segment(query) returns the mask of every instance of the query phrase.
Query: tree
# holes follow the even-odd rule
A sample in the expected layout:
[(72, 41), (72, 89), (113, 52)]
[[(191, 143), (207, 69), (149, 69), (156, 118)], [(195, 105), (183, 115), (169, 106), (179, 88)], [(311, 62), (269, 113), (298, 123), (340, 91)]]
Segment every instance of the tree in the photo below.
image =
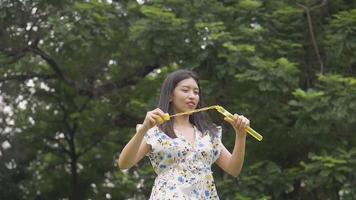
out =
[[(276, 1), (245, 0), (235, 1), (182, 1), (176, 0), (160, 1), (89, 1), (5, 0), (0, 2), (0, 86), (1, 144), (1, 177), (0, 198), (23, 199), (125, 199), (129, 198), (148, 199), (155, 174), (146, 160), (124, 174), (114, 166), (114, 156), (126, 143), (134, 132), (135, 125), (141, 122), (146, 111), (156, 106), (160, 86), (167, 73), (179, 68), (187, 68), (198, 72), (202, 80), (204, 105), (220, 104), (229, 110), (243, 114), (251, 119), (253, 127), (266, 137), (260, 143), (248, 137), (246, 162), (240, 178), (236, 179), (228, 176), (219, 169), (214, 169), (218, 191), (222, 199), (354, 199), (355, 175), (352, 170), (355, 166), (354, 138), (355, 122), (355, 41), (355, 3), (348, 1)], [(218, 114), (210, 112), (214, 121), (222, 125), (224, 132), (223, 140), (228, 148), (232, 148), (233, 134), (231, 129)]]

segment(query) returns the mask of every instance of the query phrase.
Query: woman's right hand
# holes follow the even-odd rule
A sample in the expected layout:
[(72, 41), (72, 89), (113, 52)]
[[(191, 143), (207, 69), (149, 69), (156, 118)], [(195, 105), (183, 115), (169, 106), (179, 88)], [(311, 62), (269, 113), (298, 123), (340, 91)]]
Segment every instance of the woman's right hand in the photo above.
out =
[(148, 112), (147, 113), (145, 118), (143, 124), (142, 124), (145, 129), (148, 130), (155, 126), (156, 125), (160, 123), (158, 122), (163, 122), (166, 115), (167, 117), (168, 113), (164, 113), (161, 109), (157, 108), (153, 110)]

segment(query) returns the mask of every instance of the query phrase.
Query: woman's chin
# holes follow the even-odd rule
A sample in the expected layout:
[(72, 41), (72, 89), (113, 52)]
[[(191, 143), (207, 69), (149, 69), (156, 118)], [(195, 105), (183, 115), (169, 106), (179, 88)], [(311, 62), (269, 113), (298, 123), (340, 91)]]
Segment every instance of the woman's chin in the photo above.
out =
[(185, 108), (185, 112), (193, 111), (197, 108), (194, 106), (188, 106)]
[(185, 107), (181, 109), (177, 109), (175, 114), (179, 113), (186, 112), (194, 111), (195, 109), (195, 107), (191, 107), (187, 106), (188, 107)]

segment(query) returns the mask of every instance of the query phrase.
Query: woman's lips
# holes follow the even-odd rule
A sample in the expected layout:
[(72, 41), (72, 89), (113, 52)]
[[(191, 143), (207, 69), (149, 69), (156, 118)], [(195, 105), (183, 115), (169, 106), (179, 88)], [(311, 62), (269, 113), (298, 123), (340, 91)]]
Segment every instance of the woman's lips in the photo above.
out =
[(195, 103), (193, 102), (187, 102), (186, 104), (190, 107), (195, 107)]

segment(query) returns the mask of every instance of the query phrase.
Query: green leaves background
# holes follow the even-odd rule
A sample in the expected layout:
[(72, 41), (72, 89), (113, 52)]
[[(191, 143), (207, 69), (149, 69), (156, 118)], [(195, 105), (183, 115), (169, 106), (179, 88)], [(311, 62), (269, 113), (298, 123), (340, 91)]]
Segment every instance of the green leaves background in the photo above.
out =
[[(248, 136), (245, 164), (239, 178), (232, 178), (214, 166), (214, 176), (221, 199), (354, 199), (356, 182), (355, 173), (356, 115), (355, 42), (356, 18), (354, 1), (322, 1), (310, 0), (304, 1), (216, 0), (194, 1), (169, 0), (139, 1), (102, 1), (2, 0), (0, 7), (0, 199), (148, 199), (155, 176), (147, 158), (128, 171), (120, 172), (114, 162), (115, 157), (134, 133), (136, 124), (142, 122), (146, 112), (156, 107), (161, 84), (168, 73), (180, 68), (192, 69), (200, 75), (202, 82), (202, 100), (205, 105), (220, 104), (230, 111), (246, 115), (252, 122), (252, 127), (265, 136), (261, 143)], [(214, 122), (223, 126), (225, 145), (232, 150), (234, 133), (217, 112), (209, 112)]]

